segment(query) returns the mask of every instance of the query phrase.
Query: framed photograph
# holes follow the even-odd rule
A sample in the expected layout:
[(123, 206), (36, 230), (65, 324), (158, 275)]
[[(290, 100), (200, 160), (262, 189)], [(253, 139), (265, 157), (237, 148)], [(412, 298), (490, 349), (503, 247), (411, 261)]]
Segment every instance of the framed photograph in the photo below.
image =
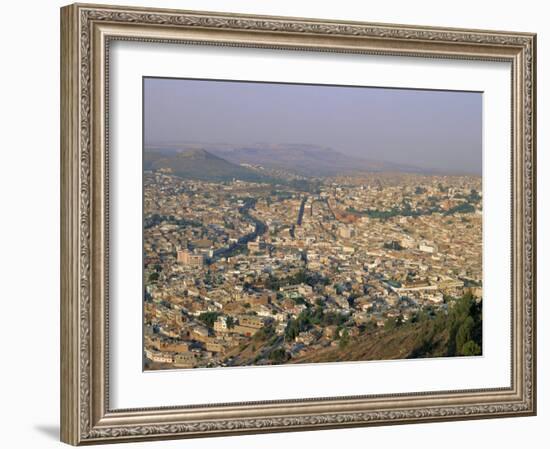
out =
[(443, 28), (75, 4), (61, 9), (61, 242), (61, 439), (70, 445), (532, 415), (536, 414), (535, 175), (536, 35), (527, 33)]

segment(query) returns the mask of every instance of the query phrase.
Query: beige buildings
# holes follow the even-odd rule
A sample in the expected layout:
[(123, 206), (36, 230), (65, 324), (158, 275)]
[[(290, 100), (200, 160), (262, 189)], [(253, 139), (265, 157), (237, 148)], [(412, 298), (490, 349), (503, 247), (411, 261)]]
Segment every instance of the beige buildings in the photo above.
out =
[(194, 267), (202, 267), (205, 262), (205, 258), (203, 254), (195, 254), (190, 251), (186, 249), (177, 251), (177, 262), (184, 265)]

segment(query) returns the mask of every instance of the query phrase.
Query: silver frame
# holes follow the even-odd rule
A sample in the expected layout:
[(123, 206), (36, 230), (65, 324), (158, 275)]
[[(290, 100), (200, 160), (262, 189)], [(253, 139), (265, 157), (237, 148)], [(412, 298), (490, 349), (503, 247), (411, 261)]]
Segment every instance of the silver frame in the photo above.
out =
[[(61, 440), (74, 445), (95, 443), (257, 433), (514, 416), (529, 416), (536, 414), (536, 306), (535, 302), (536, 252), (536, 191), (535, 130), (536, 35), (528, 33), (456, 29), (230, 14), (76, 4), (61, 8), (61, 416)], [(312, 51), (500, 61), (509, 61), (512, 67), (512, 115), (511, 119), (512, 177), (512, 375), (510, 388), (327, 398), (306, 398), (291, 400), (113, 411), (109, 406), (108, 353), (108, 106), (109, 45), (113, 40), (120, 40)]]

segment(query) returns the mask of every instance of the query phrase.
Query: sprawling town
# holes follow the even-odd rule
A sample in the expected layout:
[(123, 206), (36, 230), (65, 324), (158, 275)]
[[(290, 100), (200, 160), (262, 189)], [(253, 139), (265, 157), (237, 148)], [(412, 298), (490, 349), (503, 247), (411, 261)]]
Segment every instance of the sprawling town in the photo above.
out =
[(398, 173), (367, 173), (350, 176), (320, 178), (305, 188), (294, 185), (234, 180), (212, 182), (186, 179), (174, 175), (169, 168), (144, 171), (144, 369), (194, 368), (284, 364), (315, 360), (314, 354), (339, 350), (339, 361), (347, 360), (346, 344), (363, 335), (411, 321), (425, 310), (446, 312), (452, 301), (467, 293), (480, 302), (482, 295), (482, 205), (481, 176), (444, 176)]

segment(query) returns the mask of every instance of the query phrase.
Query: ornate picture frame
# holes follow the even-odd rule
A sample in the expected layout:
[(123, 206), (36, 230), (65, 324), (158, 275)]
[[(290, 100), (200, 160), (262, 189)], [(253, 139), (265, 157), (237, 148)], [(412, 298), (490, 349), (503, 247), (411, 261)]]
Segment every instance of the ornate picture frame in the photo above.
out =
[[(527, 33), (440, 28), (292, 18), (76, 4), (61, 8), (61, 440), (72, 445), (114, 442), (289, 431), (519, 416), (536, 415), (536, 132), (536, 35)], [(108, 104), (109, 48), (117, 40), (169, 43), (198, 43), (217, 46), (244, 47), (488, 61), (505, 61), (511, 63), (512, 233), (512, 359), (510, 388), (319, 398), (191, 406), (117, 410), (110, 407), (108, 343), (109, 319), (109, 236), (108, 207), (109, 199)]]

